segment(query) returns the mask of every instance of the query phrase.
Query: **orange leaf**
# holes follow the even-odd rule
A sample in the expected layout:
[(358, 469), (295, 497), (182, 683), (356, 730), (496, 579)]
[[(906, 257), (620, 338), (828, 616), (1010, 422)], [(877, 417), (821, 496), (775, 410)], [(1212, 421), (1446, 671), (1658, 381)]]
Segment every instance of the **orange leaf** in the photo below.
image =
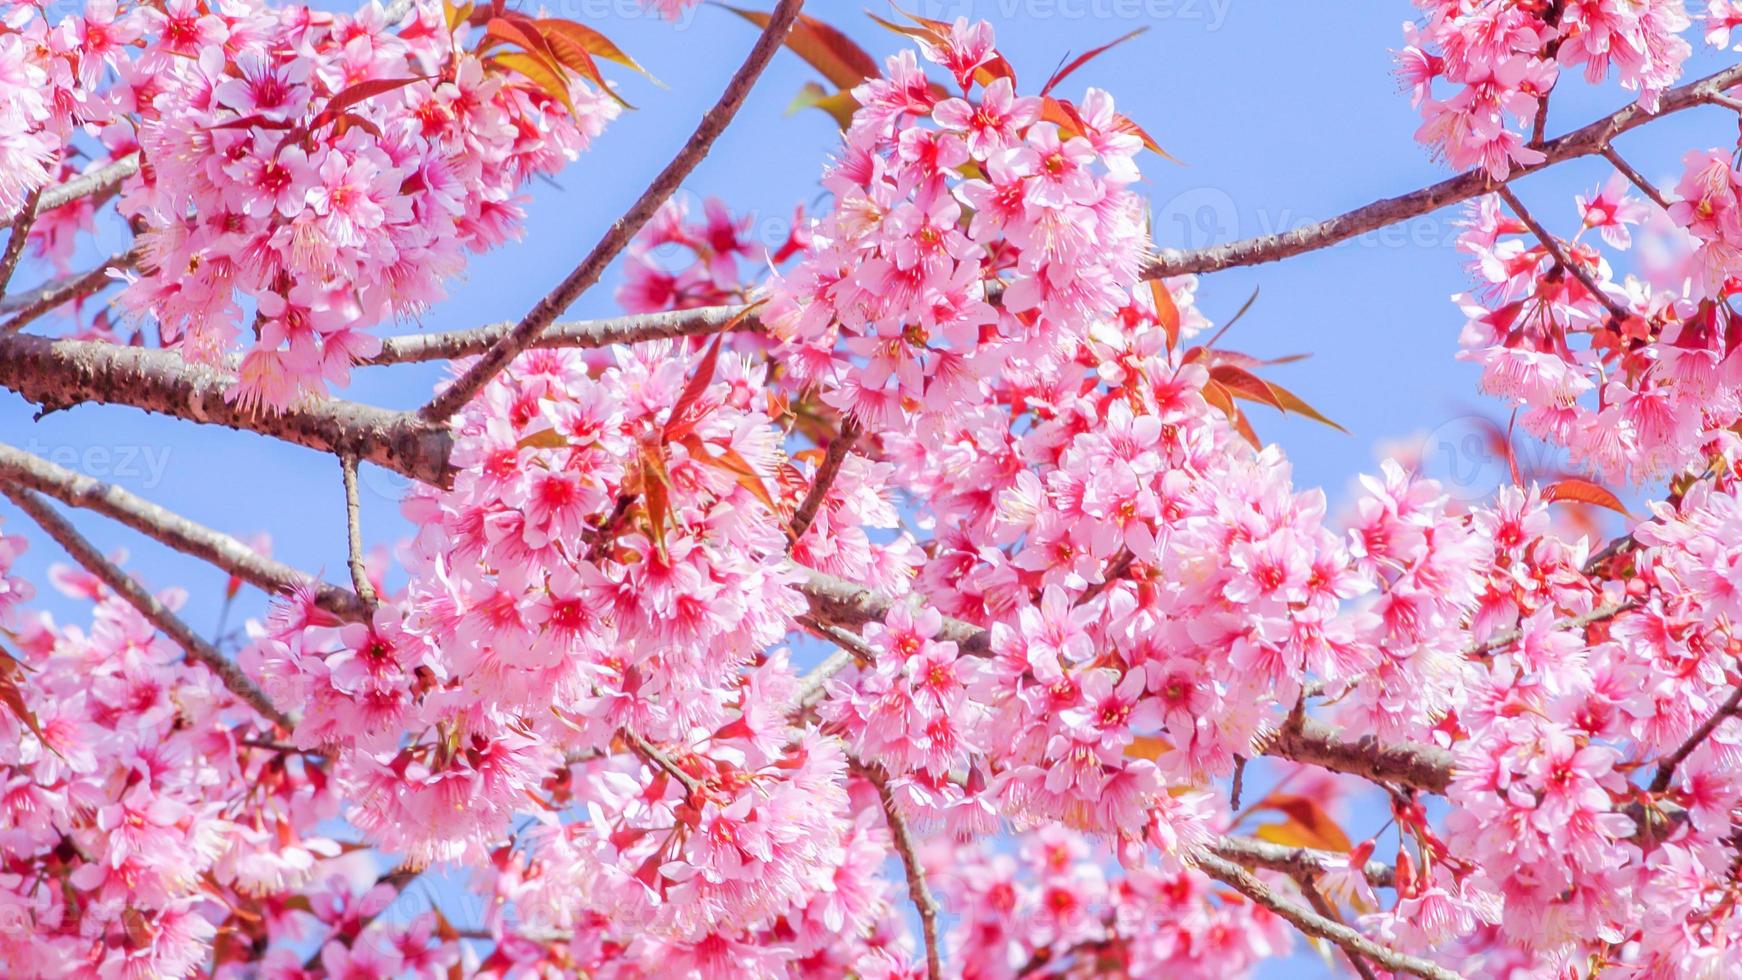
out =
[(1158, 279), (1153, 279), (1149, 282), (1158, 321), (1166, 333), (1168, 350), (1176, 349), (1179, 339), (1181, 324), (1181, 316), (1169, 289)]
[(548, 40), (560, 36), (566, 38), (579, 45), (590, 54), (627, 67), (663, 87), (663, 84), (634, 59), (625, 53), (613, 42), (597, 30), (572, 21), (550, 18), (541, 18), (533, 21)]
[[(846, 90), (879, 74), (876, 60), (839, 30), (813, 17), (801, 14), (788, 35), (785, 45), (837, 87)], [(729, 6), (726, 9), (764, 29), (770, 21), (769, 13)]]
[(1346, 853), (1353, 849), (1353, 845), (1343, 830), (1315, 800), (1305, 796), (1282, 794), (1273, 794), (1251, 807), (1253, 811), (1275, 811), (1288, 818), (1284, 823), (1261, 826), (1255, 832), (1255, 836), (1277, 843)]
[(1543, 490), (1542, 496), (1545, 501), (1574, 502), (1603, 507), (1628, 517), (1633, 516), (1613, 492), (1595, 483), (1579, 478), (1566, 478), (1550, 485)]
[(831, 94), (816, 82), (806, 82), (787, 109), (788, 114), (807, 108), (817, 108), (829, 114), (844, 132), (851, 124), (853, 115), (860, 106), (846, 88)]
[(1282, 405), (1267, 382), (1248, 371), (1232, 364), (1218, 363), (1211, 367), (1210, 372), (1212, 378), (1227, 388), (1233, 396), (1264, 403), (1281, 410)]
[(568, 91), (568, 84), (560, 69), (555, 69), (533, 54), (522, 52), (506, 52), (490, 57), (489, 62), (503, 68), (515, 71), (536, 85), (547, 94), (561, 103), (573, 115), (575, 110)]
[(1136, 736), (1130, 744), (1125, 747), (1123, 754), (1129, 758), (1145, 759), (1153, 761), (1173, 748), (1172, 744), (1163, 738), (1152, 736)]

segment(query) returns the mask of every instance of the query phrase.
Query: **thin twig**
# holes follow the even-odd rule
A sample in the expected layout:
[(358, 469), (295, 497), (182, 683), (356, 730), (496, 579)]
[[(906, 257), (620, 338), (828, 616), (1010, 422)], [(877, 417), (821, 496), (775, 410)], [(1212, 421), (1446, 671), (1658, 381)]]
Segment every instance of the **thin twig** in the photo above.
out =
[(1496, 187), (1496, 192), (1541, 243), (1560, 268), (1573, 275), (1589, 294), (1608, 310), (1617, 323), (1624, 321), (1634, 314), (1603, 290), (1582, 264), (1572, 260), (1564, 250), (1559, 240), (1545, 229), (1530, 213), (1508, 186), (1502, 184)]
[(1434, 980), (1460, 980), (1457, 974), (1435, 963), (1383, 946), (1352, 928), (1286, 901), (1240, 866), (1208, 853), (1200, 853), (1195, 860), (1200, 870), (1239, 892), (1255, 903), (1289, 922), (1302, 932), (1334, 943), (1347, 952), (1357, 953), (1386, 969)]
[[(1600, 607), (1588, 613), (1556, 622), (1551, 628), (1557, 630), (1580, 630), (1594, 624), (1612, 619), (1621, 614), (1637, 607), (1630, 601)], [(1512, 629), (1496, 635), (1489, 640), (1465, 649), (1465, 656), (1478, 658), (1487, 656), (1522, 639), (1524, 635), (1522, 629)]]
[[(729, 330), (760, 332), (764, 324), (752, 313), (746, 316), (747, 306), (721, 305), (674, 311), (630, 315), (604, 319), (552, 323), (529, 344), (529, 348), (594, 348), (652, 340), (707, 335)], [(459, 358), (484, 353), (511, 333), (516, 323), (502, 322), (464, 330), (384, 338), (380, 352), (358, 363), (361, 367)]]
[(904, 865), (910, 897), (921, 921), (929, 980), (939, 980), (943, 976), (937, 925), (939, 906), (928, 888), (911, 831), (888, 784), (889, 775), (880, 766), (859, 762), (856, 767), (876, 787), (894, 845)]
[[(1293, 878), (1316, 878), (1332, 866), (1347, 861), (1348, 854), (1302, 847), (1294, 847), (1246, 837), (1221, 837), (1207, 846), (1210, 851), (1223, 858), (1244, 866), (1282, 872)], [(1395, 869), (1378, 861), (1368, 861), (1361, 870), (1372, 887), (1394, 887)]]
[(373, 612), (378, 604), (377, 594), (368, 576), (363, 557), (356, 457), (343, 454), (340, 459), (344, 489), (348, 546), (348, 564), (354, 587), (360, 600), (369, 611)]
[[(1414, 218), (1492, 191), (1494, 182), (1483, 169), (1469, 171), (1401, 196), (1383, 199), (1342, 214), (1280, 233), (1251, 238), (1198, 250), (1162, 250), (1141, 275), (1146, 280), (1190, 273), (1202, 273), (1275, 261), (1335, 245), (1371, 231)], [(1514, 167), (1509, 179), (1516, 179), (1570, 159), (1597, 154), (1617, 136), (1667, 115), (1715, 101), (1713, 95), (1742, 81), (1742, 62), (1663, 93), (1657, 112), (1648, 112), (1635, 102), (1540, 146), (1545, 160), (1531, 165)]]
[(660, 208), (705, 156), (742, 106), (754, 84), (784, 42), (798, 16), (804, 0), (780, 0), (754, 46), (721, 95), (671, 162), (657, 175), (630, 209), (609, 228), (591, 252), (508, 333), (420, 411), (422, 418), (433, 423), (445, 423), (538, 336), (583, 293), (597, 282), (606, 268)]
[[(1300, 890), (1315, 913), (1328, 921), (1345, 924), (1336, 910), (1311, 882), (1299, 883)], [(1344, 948), (1342, 952), (1358, 975), (1364, 980), (1377, 980), (1376, 976), (1364, 957), (1354, 951)]]
[(66, 504), (100, 513), (139, 531), (171, 549), (201, 559), (268, 592), (279, 595), (309, 588), (317, 606), (342, 619), (360, 619), (364, 610), (356, 593), (324, 582), (259, 553), (240, 540), (194, 522), (126, 490), (67, 469), (12, 446), (0, 442), (0, 477), (56, 498)]
[(621, 728), (619, 734), (632, 751), (649, 764), (655, 766), (675, 778), (685, 789), (688, 796), (693, 800), (698, 800), (705, 790), (703, 784), (650, 742), (638, 734), (627, 728)]
[(1738, 709), (1742, 707), (1742, 686), (1738, 686), (1721, 706), (1695, 730), (1681, 746), (1660, 764), (1650, 785), (1650, 790), (1655, 793), (1664, 792), (1668, 787), (1678, 766), (1727, 718), (1738, 714)]
[(21, 209), (12, 222), (4, 254), (0, 252), (0, 296), (3, 296), (22, 257), (29, 233), (38, 213), (42, 192), (39, 188), (29, 194)]
[(13, 333), (63, 304), (91, 295), (115, 281), (109, 274), (113, 270), (130, 268), (136, 260), (135, 251), (129, 250), (114, 255), (87, 272), (52, 281), (37, 289), (16, 298), (16, 306), (11, 298), (0, 302), (0, 314), (15, 309), (16, 313), (0, 327), (0, 336)]
[(124, 180), (138, 173), (140, 166), (139, 154), (134, 152), (72, 179), (44, 190), (39, 208), (44, 213), (86, 196), (110, 193), (117, 189)]
[(13, 483), (0, 483), (0, 491), (28, 515), (81, 565), (106, 584), (145, 618), (183, 649), (189, 657), (202, 663), (238, 698), (286, 732), (294, 730), (295, 723), (275, 706), (242, 672), (236, 665), (194, 632), (191, 628), (134, 579), (106, 558), (85, 538), (33, 491)]
[(1612, 146), (1606, 146), (1599, 152), (1614, 168), (1628, 179), (1660, 208), (1667, 211), (1670, 203), (1659, 189), (1645, 178), (1634, 168), (1624, 160)]
[(860, 425), (852, 419), (844, 419), (837, 437), (830, 441), (808, 492), (795, 511), (790, 524), (789, 537), (796, 544), (804, 535), (814, 520), (852, 447), (862, 433)]

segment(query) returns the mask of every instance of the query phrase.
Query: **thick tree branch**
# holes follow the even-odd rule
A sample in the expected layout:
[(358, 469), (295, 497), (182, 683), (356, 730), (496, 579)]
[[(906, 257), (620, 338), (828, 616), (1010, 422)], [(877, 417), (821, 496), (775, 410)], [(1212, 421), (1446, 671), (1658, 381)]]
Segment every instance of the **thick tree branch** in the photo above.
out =
[(183, 649), (189, 657), (205, 665), (238, 699), (287, 732), (294, 730), (294, 722), (276, 707), (242, 672), (236, 665), (198, 635), (138, 582), (106, 558), (85, 538), (33, 491), (13, 483), (0, 483), (0, 491), (28, 515), (81, 565), (101, 580), (157, 628)]
[(683, 147), (621, 218), (614, 222), (594, 248), (569, 275), (533, 307), (520, 322), (419, 413), (430, 422), (441, 423), (449, 419), (528, 346), (583, 293), (597, 282), (607, 267), (703, 159), (745, 101), (753, 85), (784, 42), (797, 17), (804, 0), (781, 0), (749, 54)]
[[(1145, 270), (1142, 278), (1149, 279), (1260, 264), (1331, 246), (1371, 231), (1422, 215), (1494, 190), (1494, 183), (1483, 171), (1471, 171), (1401, 196), (1384, 199), (1346, 213), (1282, 233), (1253, 238), (1193, 251), (1163, 250)], [(1734, 65), (1698, 80), (1666, 91), (1655, 114), (1647, 112), (1635, 103), (1542, 145), (1545, 160), (1535, 165), (1514, 167), (1510, 179), (1516, 179), (1570, 159), (1600, 153), (1614, 138), (1659, 117), (1714, 101), (1725, 89), (1742, 82), (1742, 64)]]
[(1334, 943), (1347, 952), (1360, 955), (1389, 970), (1435, 980), (1460, 980), (1457, 974), (1437, 964), (1379, 944), (1352, 928), (1286, 901), (1241, 867), (1207, 852), (1198, 856), (1197, 865), (1205, 873), (1239, 892), (1255, 903), (1284, 919), (1306, 934)]
[(126, 405), (197, 422), (256, 432), (323, 452), (348, 454), (426, 483), (444, 486), (451, 482), (451, 437), (444, 428), (428, 425), (412, 414), (336, 400), (319, 400), (279, 413), (245, 411), (224, 397), (234, 379), (209, 367), (188, 364), (174, 351), (17, 335), (0, 338), (0, 385), (40, 405), (45, 413), (89, 402)]
[(1315, 719), (1300, 717), (1283, 727), (1264, 749), (1266, 755), (1282, 757), (1334, 771), (1361, 776), (1372, 781), (1397, 783), (1439, 794), (1445, 793), (1453, 774), (1453, 759), (1451, 753), (1435, 746), (1411, 743), (1386, 743), (1368, 735), (1353, 741), (1342, 740), (1335, 729)]
[(8, 445), (0, 444), (0, 478), (59, 499), (68, 505), (101, 513), (141, 532), (172, 549), (196, 557), (275, 595), (303, 588), (312, 589), (317, 605), (342, 619), (357, 620), (365, 612), (357, 594), (317, 580), (289, 566), (262, 555), (235, 538), (196, 523), (119, 487), (72, 471)]
[[(759, 332), (763, 326), (754, 315), (745, 316), (747, 306), (714, 306), (683, 310), (631, 315), (606, 319), (552, 323), (527, 346), (531, 348), (593, 348), (651, 340), (714, 334), (731, 328)], [(384, 338), (380, 353), (359, 363), (368, 366), (460, 358), (483, 353), (509, 335), (516, 324), (503, 322), (465, 330)]]

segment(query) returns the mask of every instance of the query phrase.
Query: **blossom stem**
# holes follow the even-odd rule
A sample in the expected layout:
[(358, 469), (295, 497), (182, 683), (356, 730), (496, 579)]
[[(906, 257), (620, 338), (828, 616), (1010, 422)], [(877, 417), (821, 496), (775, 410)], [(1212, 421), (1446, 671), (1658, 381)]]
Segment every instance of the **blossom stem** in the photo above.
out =
[(679, 766), (672, 759), (643, 737), (627, 728), (619, 730), (620, 735), (633, 752), (650, 765), (655, 766), (670, 775), (685, 787), (686, 792), (692, 802), (698, 802), (704, 788), (701, 782)]
[(754, 84), (784, 42), (797, 19), (804, 0), (780, 0), (754, 46), (726, 86), (718, 101), (707, 111), (689, 139), (624, 215), (615, 221), (585, 259), (472, 366), (421, 410), (422, 419), (435, 424), (445, 423), (600, 278), (607, 267), (660, 208), (705, 156), (742, 106)]
[(362, 540), (356, 457), (344, 454), (340, 459), (345, 498), (348, 547), (348, 566), (356, 593), (365, 608), (371, 612), (378, 606), (378, 596), (368, 576), (362, 553)]
[(105, 557), (69, 523), (33, 491), (15, 483), (0, 483), (0, 491), (29, 516), (82, 566), (106, 584), (145, 618), (183, 649), (189, 657), (206, 665), (235, 696), (286, 732), (294, 730), (295, 722), (277, 708), (242, 672), (236, 665), (208, 643), (133, 578)]
[(1304, 933), (1334, 943), (1347, 952), (1359, 954), (1388, 970), (1435, 980), (1458, 980), (1457, 974), (1435, 963), (1378, 944), (1353, 928), (1286, 901), (1242, 867), (1206, 852), (1197, 857), (1197, 866), (1207, 874), (1241, 893), (1258, 905), (1286, 920)]

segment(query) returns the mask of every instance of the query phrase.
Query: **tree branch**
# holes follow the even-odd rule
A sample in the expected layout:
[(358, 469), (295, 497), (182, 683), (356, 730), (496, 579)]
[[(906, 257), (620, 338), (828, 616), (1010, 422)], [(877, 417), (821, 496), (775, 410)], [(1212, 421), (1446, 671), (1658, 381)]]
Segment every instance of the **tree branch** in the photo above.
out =
[(3, 296), (22, 257), (28, 235), (38, 213), (42, 194), (39, 189), (29, 194), (19, 212), (12, 222), (5, 250), (0, 255), (0, 296)]
[(894, 845), (904, 865), (910, 897), (921, 921), (929, 980), (939, 980), (942, 976), (941, 956), (937, 930), (938, 904), (928, 888), (910, 829), (888, 784), (888, 773), (878, 765), (855, 761), (856, 768), (876, 787)]
[(283, 563), (262, 555), (237, 539), (194, 522), (118, 487), (67, 469), (0, 442), (0, 478), (59, 499), (66, 504), (100, 513), (143, 533), (171, 549), (196, 557), (276, 595), (307, 587), (313, 590), (316, 605), (345, 620), (359, 619), (365, 611), (356, 593), (319, 581)]
[(235, 664), (200, 637), (138, 582), (102, 555), (96, 548), (34, 492), (12, 483), (0, 483), (0, 491), (28, 515), (81, 565), (101, 580), (159, 630), (180, 646), (190, 658), (204, 664), (238, 700), (248, 705), (286, 732), (292, 731), (296, 724), (275, 706), (242, 672)]
[[(552, 323), (527, 346), (533, 348), (593, 348), (651, 340), (714, 334), (730, 328), (759, 332), (763, 326), (754, 315), (745, 316), (747, 306), (723, 305), (584, 321)], [(385, 338), (380, 353), (358, 363), (361, 367), (457, 358), (482, 354), (511, 333), (515, 323), (503, 322), (466, 330)]]
[(1237, 865), (1205, 852), (1197, 857), (1197, 866), (1207, 874), (1239, 892), (1255, 903), (1289, 922), (1304, 933), (1335, 943), (1346, 952), (1360, 955), (1389, 970), (1434, 980), (1460, 980), (1457, 974), (1435, 963), (1380, 945), (1351, 927), (1285, 901), (1247, 871)]
[(138, 173), (140, 168), (140, 157), (136, 151), (63, 183), (44, 189), (38, 210), (46, 212), (87, 196), (112, 192), (126, 179)]
[(1693, 732), (1683, 744), (1660, 764), (1650, 785), (1650, 791), (1660, 793), (1667, 790), (1676, 769), (1698, 746), (1704, 742), (1724, 719), (1738, 714), (1742, 704), (1742, 686), (1739, 686), (1723, 704)]
[[(1470, 171), (1404, 195), (1380, 200), (1341, 215), (1278, 234), (1262, 236), (1193, 251), (1163, 250), (1143, 272), (1143, 278), (1150, 279), (1265, 263), (1328, 247), (1362, 234), (1443, 208), (1493, 190), (1493, 182), (1484, 171)], [(1649, 113), (1635, 103), (1542, 145), (1545, 158), (1541, 163), (1513, 168), (1512, 181), (1569, 159), (1600, 153), (1615, 137), (1663, 116), (1716, 100), (1725, 89), (1742, 81), (1742, 63), (1664, 92), (1657, 114)]]
[(758, 39), (714, 106), (706, 113), (690, 138), (626, 213), (616, 221), (580, 264), (460, 377), (428, 403), (419, 413), (426, 421), (444, 423), (541, 334), (579, 296), (596, 283), (611, 262), (653, 216), (703, 158), (739, 110), (755, 82), (785, 40), (797, 18), (804, 0), (780, 0)]
[(1668, 211), (1670, 204), (1659, 189), (1645, 178), (1634, 168), (1624, 160), (1612, 146), (1606, 146), (1599, 152), (1615, 169), (1622, 174), (1661, 209)]
[(1369, 735), (1354, 741), (1345, 741), (1339, 738), (1336, 730), (1322, 722), (1303, 716), (1284, 726), (1263, 750), (1266, 755), (1277, 756), (1335, 771), (1364, 777), (1372, 781), (1397, 783), (1443, 795), (1453, 777), (1453, 759), (1451, 753), (1436, 746), (1411, 743), (1384, 743)]
[(1530, 213), (1512, 190), (1504, 183), (1495, 188), (1498, 194), (1545, 248), (1558, 267), (1574, 276), (1590, 295), (1608, 310), (1616, 323), (1621, 323), (1634, 314), (1602, 289), (1584, 266), (1572, 260), (1562, 246), (1559, 240), (1545, 229)]
[(0, 301), (0, 314), (16, 310), (15, 314), (0, 326), (0, 337), (17, 332), (23, 327), (64, 304), (91, 295), (115, 281), (109, 274), (112, 270), (131, 268), (136, 260), (136, 253), (131, 249), (112, 256), (91, 270), (52, 281), (31, 292)]
[(360, 523), (360, 507), (357, 476), (357, 462), (354, 456), (345, 455), (340, 458), (347, 516), (348, 566), (357, 596), (365, 607), (371, 612), (378, 606), (378, 598), (367, 573), (362, 554), (362, 537)]
[[(1210, 844), (1208, 849), (1218, 856), (1244, 866), (1281, 872), (1293, 878), (1314, 877), (1327, 871), (1327, 864), (1346, 862), (1347, 854), (1302, 847), (1292, 847), (1251, 838), (1221, 837)], [(1376, 887), (1395, 887), (1395, 873), (1392, 867), (1377, 861), (1368, 861), (1362, 869), (1370, 885)]]
[(791, 541), (795, 544), (802, 538), (814, 520), (853, 445), (861, 435), (861, 427), (850, 418), (843, 422), (836, 438), (830, 441), (808, 492), (795, 511), (789, 527)]
[(0, 362), (6, 365), (0, 384), (41, 406), (44, 414), (89, 402), (124, 405), (202, 423), (255, 432), (323, 452), (348, 454), (426, 483), (444, 486), (451, 482), (451, 437), (445, 429), (425, 423), (412, 414), (332, 399), (314, 400), (281, 413), (247, 412), (225, 398), (234, 379), (212, 368), (188, 363), (175, 351), (17, 335), (0, 337)]

